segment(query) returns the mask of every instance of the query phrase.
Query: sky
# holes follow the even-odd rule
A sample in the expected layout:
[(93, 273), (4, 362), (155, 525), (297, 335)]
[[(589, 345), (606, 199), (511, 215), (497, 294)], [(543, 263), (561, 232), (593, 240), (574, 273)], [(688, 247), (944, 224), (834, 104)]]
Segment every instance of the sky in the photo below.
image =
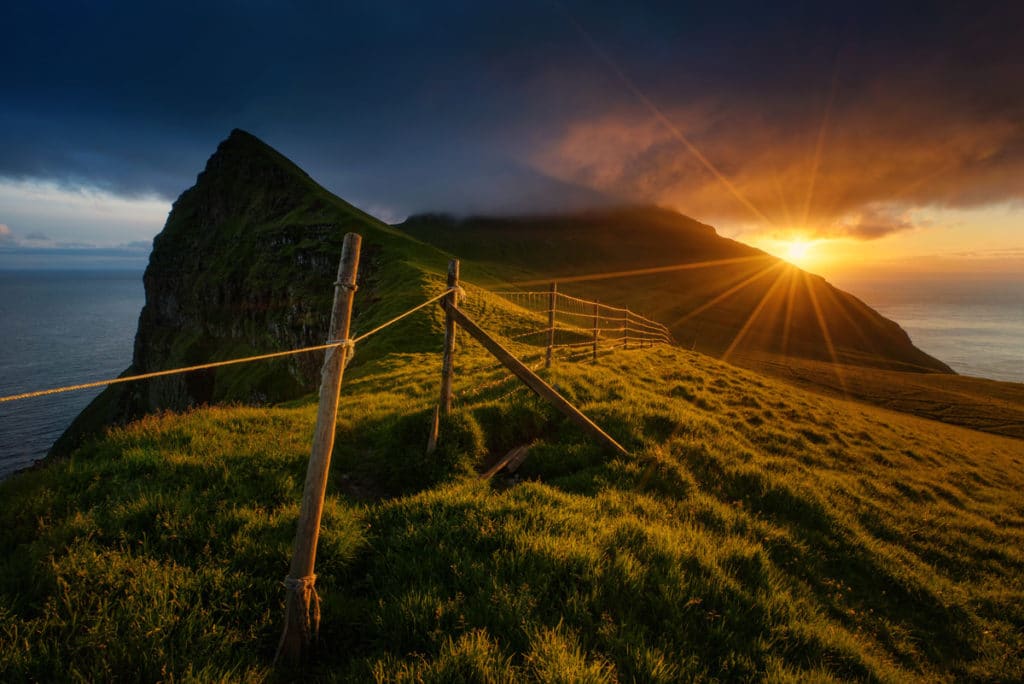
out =
[(176, 196), (189, 187), (220, 140), (236, 127), (250, 131), (294, 160), (329, 190), (389, 222), (417, 212), (526, 213), (628, 203), (668, 206), (824, 275), (878, 274), (910, 278), (924, 273), (1018, 277), (1024, 268), (1024, 2), (709, 3), (524, 0), (512, 3), (430, 2), (291, 2), (212, 0), (204, 3), (116, 2), (4, 3), (0, 10), (0, 158), (0, 268), (88, 254), (142, 263)]

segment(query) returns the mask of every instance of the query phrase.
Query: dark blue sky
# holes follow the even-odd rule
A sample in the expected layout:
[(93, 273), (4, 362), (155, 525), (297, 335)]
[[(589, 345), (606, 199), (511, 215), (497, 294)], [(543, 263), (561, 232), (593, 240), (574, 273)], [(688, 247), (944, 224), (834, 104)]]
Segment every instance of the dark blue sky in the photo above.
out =
[[(765, 231), (796, 223), (815, 234), (870, 239), (907, 229), (906, 211), (924, 208), (975, 208), (1021, 201), (1024, 175), (1024, 3), (818, 3), (561, 2), (526, 0), (513, 3), (398, 2), (6, 3), (0, 11), (0, 62), (0, 181), (54, 182), (65, 188), (96, 188), (117, 196), (173, 198), (190, 185), (218, 142), (235, 126), (251, 131), (296, 161), (332, 191), (390, 220), (418, 211), (526, 211), (618, 201), (659, 202), (712, 222), (756, 225)], [(16, 237), (40, 227), (9, 198), (0, 219)]]

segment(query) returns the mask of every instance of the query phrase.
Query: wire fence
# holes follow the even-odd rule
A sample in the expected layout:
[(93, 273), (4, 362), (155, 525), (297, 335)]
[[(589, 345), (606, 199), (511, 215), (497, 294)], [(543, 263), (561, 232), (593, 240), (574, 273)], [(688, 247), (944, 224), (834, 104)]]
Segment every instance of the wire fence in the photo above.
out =
[(493, 293), (506, 299), (524, 312), (524, 323), (531, 322), (540, 327), (507, 335), (508, 339), (521, 340), (555, 349), (567, 349), (591, 347), (598, 351), (633, 345), (643, 347), (659, 344), (677, 345), (670, 330), (662, 324), (629, 309), (568, 295), (558, 291), (553, 284), (548, 291), (499, 291)]
[[(474, 288), (479, 294), (498, 296), (514, 307), (502, 307), (512, 312), (512, 329), (505, 321), (503, 339), (512, 346), (521, 346), (520, 355), (528, 356), (530, 348), (559, 349), (584, 352), (588, 347), (594, 354), (632, 345), (639, 347), (661, 344), (676, 345), (675, 340), (666, 326), (627, 309), (580, 298), (555, 291), (501, 291), (495, 292)], [(347, 340), (334, 340), (323, 344), (190, 366), (92, 381), (26, 392), (0, 397), (2, 403), (119, 384), (327, 350), (348, 346), (351, 351), (356, 345), (451, 294), (466, 295), (460, 286), (445, 290), (364, 333)], [(481, 383), (459, 393), (463, 401), (475, 394), (510, 381), (515, 376), (505, 372), (498, 380), (486, 379)], [(540, 363), (532, 362), (530, 370), (536, 370), (545, 365), (543, 358)]]
[(387, 328), (438, 301), (460, 288), (450, 288), (413, 307), (365, 333), (351, 339), (330, 341), (324, 344), (208, 363), (190, 366), (106, 379), (28, 392), (0, 397), (0, 403), (9, 402), (92, 388), (138, 381), (186, 373), (301, 354), (335, 349), (345, 346), (353, 349), (356, 344), (362, 342)]
[[(447, 288), (362, 334), (354, 336), (349, 332), (358, 271), (361, 236), (349, 232), (345, 237), (334, 294), (328, 341), (324, 344), (32, 391), (0, 397), (0, 404), (14, 401), (320, 351), (326, 351), (321, 377), (319, 404), (289, 572), (283, 583), (286, 590), (284, 627), (276, 655), (294, 661), (305, 655), (320, 625), (319, 597), (316, 590), (315, 555), (337, 423), (340, 390), (346, 365), (358, 344), (435, 303), (441, 303), (446, 314), (440, 400), (435, 411), (426, 451), (429, 456), (438, 445), (440, 418), (450, 412), (453, 396), (455, 341), (459, 330), (483, 346), (493, 360), (472, 370), (476, 385), (458, 392), (458, 401), (469, 401), (491, 391), (500, 392), (499, 401), (528, 388), (610, 450), (627, 456), (629, 452), (536, 373), (542, 366), (550, 366), (554, 349), (589, 349), (595, 362), (600, 349), (674, 343), (670, 332), (663, 325), (627, 310), (558, 293), (553, 283), (548, 292), (491, 293), (474, 287), (482, 300), (476, 308), (484, 322), (499, 324), (501, 343), (458, 307), (466, 293), (460, 285), (458, 260), (449, 262)], [(523, 455), (528, 446), (518, 448)]]

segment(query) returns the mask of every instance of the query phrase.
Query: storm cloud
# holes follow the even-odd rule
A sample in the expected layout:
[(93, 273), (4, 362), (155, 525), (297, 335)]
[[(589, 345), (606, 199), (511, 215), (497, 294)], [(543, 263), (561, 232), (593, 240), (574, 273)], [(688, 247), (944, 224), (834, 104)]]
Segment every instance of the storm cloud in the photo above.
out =
[(1024, 62), (1019, 36), (1024, 34), (1024, 8), (1015, 3), (893, 3), (858, 3), (837, 7), (823, 3), (723, 3), (697, 9), (666, 2), (557, 3), (540, 0), (498, 7), (488, 3), (185, 3), (6, 3), (0, 22), (11, 29), (0, 48), (0, 178), (92, 187), (118, 196), (172, 199), (190, 184), (215, 146), (234, 126), (250, 130), (291, 157), (332, 190), (395, 221), (413, 211), (529, 211), (621, 201), (650, 201), (675, 207), (704, 221), (754, 223), (775, 231), (798, 225), (820, 234), (870, 239), (914, 228), (907, 212), (916, 207), (968, 207), (1024, 200)]

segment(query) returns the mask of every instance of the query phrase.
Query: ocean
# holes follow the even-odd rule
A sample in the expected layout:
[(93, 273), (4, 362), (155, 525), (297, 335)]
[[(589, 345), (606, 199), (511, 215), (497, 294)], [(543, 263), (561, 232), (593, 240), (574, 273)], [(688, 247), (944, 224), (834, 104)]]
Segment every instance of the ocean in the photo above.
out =
[(1024, 382), (1024, 279), (1015, 281), (1000, 280), (927, 278), (912, 281), (843, 283), (839, 285), (884, 315), (900, 324), (917, 347), (947, 364), (959, 374), (1013, 382)]
[[(137, 320), (145, 299), (141, 271), (0, 271), (0, 396), (117, 376), (130, 364)], [(950, 365), (958, 373), (1024, 383), (1024, 286), (975, 282), (857, 283), (846, 288), (870, 305), (902, 325), (917, 346)], [(0, 479), (42, 458), (67, 426), (100, 390), (96, 389), (0, 404)]]
[[(131, 362), (135, 330), (144, 299), (142, 271), (0, 271), (0, 396), (114, 377), (126, 369)], [(0, 479), (41, 459), (78, 413), (100, 392), (99, 388), (0, 404)]]

